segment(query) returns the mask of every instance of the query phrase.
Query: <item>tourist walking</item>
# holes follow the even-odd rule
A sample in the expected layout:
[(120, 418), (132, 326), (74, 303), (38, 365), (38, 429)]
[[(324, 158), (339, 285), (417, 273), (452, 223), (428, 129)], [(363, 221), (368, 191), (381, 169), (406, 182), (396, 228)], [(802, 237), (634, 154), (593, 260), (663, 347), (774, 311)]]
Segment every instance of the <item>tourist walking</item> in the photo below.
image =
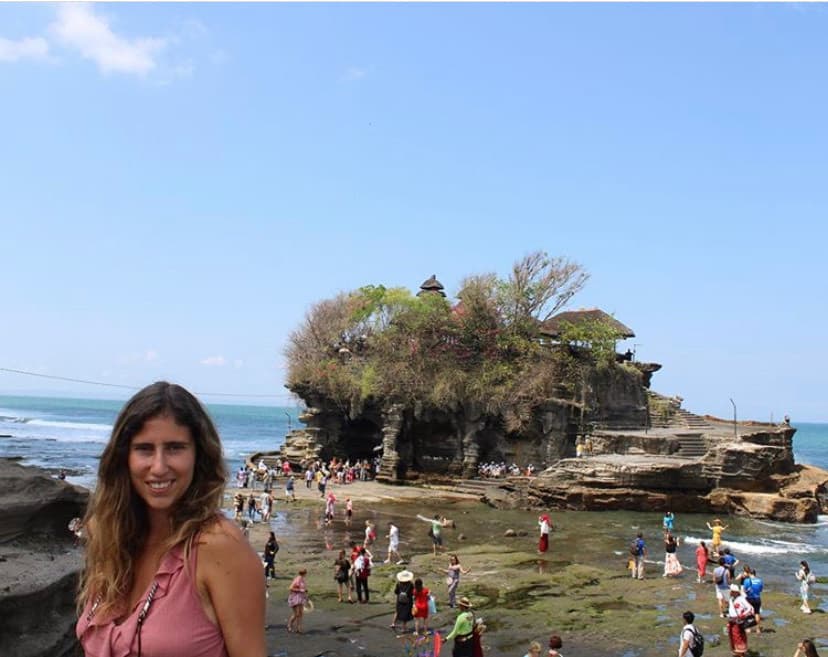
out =
[(709, 554), (708, 549), (704, 541), (701, 541), (695, 552), (697, 571), (697, 583), (702, 583), (706, 578), (706, 570), (709, 559)]
[(261, 518), (263, 522), (269, 522), (271, 516), (273, 499), (269, 490), (265, 490), (261, 495), (259, 503), (261, 511)]
[(551, 522), (548, 514), (539, 515), (538, 521), (540, 536), (539, 534), (538, 553), (541, 554), (547, 552), (549, 545), (549, 537)]
[(810, 614), (812, 612), (809, 606), (809, 592), (810, 584), (815, 582), (815, 577), (811, 572), (808, 562), (804, 560), (800, 562), (800, 567), (795, 576), (800, 583), (800, 594), (802, 602), (800, 609), (803, 613)]
[(352, 521), (353, 513), (353, 503), (350, 497), (347, 497), (345, 505), (345, 525), (350, 527)]
[(630, 547), (630, 553), (633, 559), (632, 570), (632, 578), (642, 580), (644, 579), (644, 563), (647, 552), (646, 545), (641, 532), (638, 532)]
[(295, 490), (295, 480), (293, 475), (290, 475), (287, 479), (285, 486), (285, 493), (286, 501), (296, 501)]
[(678, 560), (676, 552), (678, 543), (675, 537), (668, 531), (665, 537), (665, 560), (663, 577), (674, 576), (678, 576), (683, 572), (683, 568)]
[(753, 615), (754, 611), (741, 591), (739, 585), (735, 584), (731, 584), (729, 591), (730, 597), (727, 616), (728, 620), (727, 628), (731, 651), (734, 657), (744, 657), (748, 649), (748, 643), (746, 627), (744, 622), (749, 616)]
[(308, 600), (307, 584), (305, 578), (307, 573), (306, 569), (302, 568), (292, 582), (289, 589), (288, 604), (291, 608), (292, 612), (287, 624), (287, 631), (303, 634), (303, 621), (304, 607)]
[(414, 605), (413, 614), (415, 625), (415, 632), (419, 632), (426, 633), (428, 629), (429, 603), (430, 590), (423, 586), (422, 578), (417, 578), (414, 582)]
[(366, 520), (365, 525), (363, 547), (370, 548), (373, 544), (377, 537), (374, 524), (371, 520)]
[(464, 596), (458, 600), (459, 612), (452, 630), (445, 638), (445, 641), (454, 640), (452, 653), (452, 657), (473, 657), (474, 653), (473, 641), (474, 637), (474, 616), (471, 610), (472, 605), (468, 598)]
[(384, 562), (385, 564), (392, 563), (402, 564), (403, 561), (399, 552), (399, 528), (391, 521), (388, 522), (389, 532), (387, 535), (389, 541), (388, 546), (387, 558)]
[(276, 576), (274, 563), (276, 554), (279, 550), (279, 546), (273, 531), (270, 531), (268, 540), (265, 545), (264, 552), (264, 570), (266, 582), (273, 578), (274, 580)]
[(690, 611), (685, 611), (682, 616), (685, 624), (682, 629), (680, 635), (678, 657), (697, 657), (699, 654), (699, 648), (704, 646), (704, 638), (694, 624), (695, 615)]
[(414, 576), (412, 571), (404, 570), (396, 574), (396, 584), (394, 589), (395, 599), (395, 613), (390, 627), (396, 631), (397, 627), (397, 623), (401, 623), (403, 632), (407, 632), (407, 624), (414, 619), (413, 610), (415, 586), (413, 582)]
[(359, 549), (358, 555), (354, 563), (354, 569), (357, 598), (359, 603), (369, 603), (369, 586), (368, 582), (371, 571), (371, 554), (364, 546)]
[(136, 655), (135, 646), (142, 646), (145, 655), (226, 655), (230, 657), (265, 657), (265, 585), (260, 557), (244, 539), (238, 527), (220, 512), (227, 475), (221, 442), (211, 418), (196, 398), (181, 386), (159, 381), (138, 391), (121, 409), (99, 460), (95, 491), (91, 495), (83, 523), (86, 538), (85, 563), (77, 601), (81, 610), (75, 632), (85, 655)]
[(793, 657), (819, 657), (815, 644), (811, 639), (803, 639), (798, 645)]
[(343, 603), (343, 592), (347, 590), (347, 602), (352, 603), (351, 589), (349, 585), (349, 579), (351, 567), (351, 561), (346, 555), (344, 550), (340, 550), (338, 557), (334, 563), (334, 578), (337, 583), (338, 595), (338, 601)]
[(744, 570), (745, 575), (743, 576), (741, 584), (746, 598), (754, 610), (756, 622), (756, 632), (761, 634), (761, 607), (762, 605), (761, 594), (763, 590), (763, 580), (756, 575), (756, 571), (745, 565)]
[(730, 574), (725, 564), (724, 559), (719, 558), (719, 565), (713, 570), (713, 577), (716, 596), (719, 606), (720, 616), (727, 617), (727, 610), (730, 597), (729, 592), (731, 583)]

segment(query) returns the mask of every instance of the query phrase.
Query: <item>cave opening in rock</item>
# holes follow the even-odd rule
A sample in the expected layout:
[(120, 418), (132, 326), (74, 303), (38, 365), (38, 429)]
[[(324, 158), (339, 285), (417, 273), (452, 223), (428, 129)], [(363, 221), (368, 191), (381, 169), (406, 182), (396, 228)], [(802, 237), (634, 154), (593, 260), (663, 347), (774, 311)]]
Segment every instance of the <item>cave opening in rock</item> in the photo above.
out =
[(366, 459), (371, 460), (379, 453), (378, 447), (382, 444), (382, 430), (378, 425), (364, 418), (359, 418), (344, 423), (341, 429), (339, 440), (346, 458), (353, 462)]

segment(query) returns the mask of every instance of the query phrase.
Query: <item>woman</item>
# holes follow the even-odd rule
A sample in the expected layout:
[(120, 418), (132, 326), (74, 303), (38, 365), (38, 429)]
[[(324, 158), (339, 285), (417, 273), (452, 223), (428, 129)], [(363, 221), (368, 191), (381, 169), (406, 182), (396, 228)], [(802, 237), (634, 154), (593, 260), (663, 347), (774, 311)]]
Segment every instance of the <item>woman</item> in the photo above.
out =
[(473, 657), (474, 621), (474, 616), (471, 610), (472, 606), (468, 598), (464, 596), (458, 600), (458, 606), (460, 610), (456, 619), (454, 627), (450, 633), (445, 637), (445, 641), (454, 640), (452, 653), (452, 657)]
[(83, 520), (87, 531), (85, 565), (79, 589), (77, 635), (86, 657), (139, 657), (143, 654), (175, 654), (204, 657), (264, 657), (265, 586), (260, 559), (235, 525), (219, 513), (227, 477), (218, 433), (205, 410), (193, 395), (178, 385), (158, 381), (135, 394), (121, 410), (100, 460), (96, 487)]
[(809, 585), (814, 578), (811, 574), (807, 561), (800, 561), (800, 569), (796, 572), (796, 577), (800, 582), (800, 592), (802, 603), (800, 610), (804, 613), (808, 614), (812, 613), (808, 603), (809, 591)]
[(723, 526), (720, 519), (715, 518), (712, 526), (708, 523), (706, 523), (708, 528), (712, 533), (711, 546), (714, 553), (718, 552), (721, 545), (721, 534), (729, 527)]
[(461, 574), (467, 574), (471, 572), (471, 569), (463, 569), (456, 554), (450, 555), (450, 562), (448, 567), (445, 571), (447, 575), (448, 594), (450, 607), (454, 609), (456, 602), (456, 595), (459, 584)]
[(417, 578), (414, 582), (414, 592), (413, 590), (414, 605), (413, 616), (415, 624), (415, 632), (427, 633), (428, 629), (428, 622), (429, 608), (428, 606), (430, 590), (424, 587), (421, 578)]
[(671, 533), (667, 532), (664, 542), (665, 544), (665, 564), (663, 577), (674, 576), (679, 575), (684, 571), (677, 558), (676, 552), (678, 544), (677, 540)]
[(266, 581), (276, 577), (274, 565), (275, 556), (279, 549), (279, 546), (273, 531), (270, 531), (268, 540), (265, 545), (264, 554), (265, 567), (264, 569)]
[(523, 657), (539, 657), (542, 649), (541, 643), (534, 641), (530, 643), (528, 651)]
[(730, 598), (727, 615), (728, 619), (727, 631), (728, 633), (731, 651), (734, 657), (744, 657), (748, 649), (748, 641), (746, 629), (744, 622), (746, 618), (754, 614), (754, 611), (743, 594), (738, 584), (731, 584), (729, 589), (730, 593)]
[(546, 657), (562, 657), (559, 651), (562, 646), (562, 639), (557, 635), (551, 635), (549, 642), (549, 650)]
[(548, 549), (549, 545), (550, 519), (548, 514), (544, 514), (538, 517), (539, 531), (540, 533), (538, 547), (538, 553), (541, 554), (545, 553)]
[(706, 569), (709, 559), (709, 551), (704, 541), (701, 541), (695, 552), (697, 568), (697, 583), (702, 583), (706, 578)]
[(811, 639), (803, 639), (798, 645), (794, 657), (819, 657), (815, 645)]
[(412, 609), (414, 600), (414, 586), (413, 582), (414, 576), (412, 572), (407, 570), (403, 570), (396, 575), (397, 582), (394, 589), (395, 599), (395, 614), (391, 626), (396, 632), (397, 622), (402, 623), (402, 631), (407, 632), (407, 623), (413, 619)]
[(337, 560), (334, 563), (334, 578), (337, 583), (338, 591), (338, 601), (343, 603), (343, 590), (346, 590), (348, 594), (347, 602), (352, 603), (353, 601), (349, 584), (351, 561), (346, 555), (344, 550), (340, 550)]
[(304, 607), (308, 601), (307, 584), (305, 578), (307, 572), (304, 568), (299, 570), (297, 575), (292, 582), (289, 589), (288, 604), (291, 608), (292, 612), (287, 624), (287, 631), (303, 634), (303, 621)]

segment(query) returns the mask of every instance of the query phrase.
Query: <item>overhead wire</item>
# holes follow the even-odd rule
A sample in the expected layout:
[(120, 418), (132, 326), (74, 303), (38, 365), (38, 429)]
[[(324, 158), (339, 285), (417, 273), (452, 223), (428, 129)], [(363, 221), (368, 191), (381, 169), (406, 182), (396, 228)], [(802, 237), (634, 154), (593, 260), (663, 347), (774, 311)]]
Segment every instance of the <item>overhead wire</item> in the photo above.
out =
[[(0, 372), (4, 372), (67, 382), (78, 383), (137, 391), (140, 387), (123, 384), (119, 384), (65, 376), (53, 375), (30, 371), (4, 367), (0, 367)], [(210, 392), (194, 391), (194, 394), (206, 396), (212, 396), (236, 398), (274, 398), (283, 399), (294, 397), (290, 394), (237, 393), (217, 392)]]

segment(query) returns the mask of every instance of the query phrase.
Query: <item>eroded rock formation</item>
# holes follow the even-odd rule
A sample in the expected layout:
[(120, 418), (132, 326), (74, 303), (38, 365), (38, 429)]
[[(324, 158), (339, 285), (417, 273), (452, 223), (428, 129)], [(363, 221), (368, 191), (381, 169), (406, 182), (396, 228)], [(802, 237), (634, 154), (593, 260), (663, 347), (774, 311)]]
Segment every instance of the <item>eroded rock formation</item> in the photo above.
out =
[(0, 459), (0, 578), (0, 654), (4, 657), (63, 657), (74, 653), (75, 594), (81, 563), (81, 551), (73, 546), (73, 536), (67, 527), (72, 518), (83, 514), (89, 491), (55, 479), (37, 468), (24, 467), (8, 459)]
[[(309, 388), (292, 388), (310, 407), (301, 419), (308, 427), (289, 434), (281, 454), (296, 464), (319, 458), (365, 459), (381, 454), (378, 479), (393, 484), (424, 477), (451, 479), (476, 477), (479, 464), (491, 461), (534, 465), (539, 471), (527, 486), (527, 479), (505, 484), (501, 494), (491, 495), (488, 501), (494, 504), (582, 509), (619, 509), (697, 511), (740, 514), (796, 522), (814, 522), (818, 514), (828, 512), (828, 472), (795, 465), (792, 446), (795, 428), (785, 424), (745, 423), (737, 426), (708, 416), (701, 417), (683, 410), (680, 398), (667, 398), (649, 390), (650, 376), (661, 367), (657, 364), (637, 363), (597, 370), (576, 395), (562, 390), (529, 409), (530, 419), (519, 431), (508, 432), (506, 417), (487, 413), (479, 404), (460, 404), (450, 411), (415, 405), (411, 407), (375, 399), (358, 407), (339, 408)], [(591, 453), (577, 459), (577, 443), (591, 446)]]

